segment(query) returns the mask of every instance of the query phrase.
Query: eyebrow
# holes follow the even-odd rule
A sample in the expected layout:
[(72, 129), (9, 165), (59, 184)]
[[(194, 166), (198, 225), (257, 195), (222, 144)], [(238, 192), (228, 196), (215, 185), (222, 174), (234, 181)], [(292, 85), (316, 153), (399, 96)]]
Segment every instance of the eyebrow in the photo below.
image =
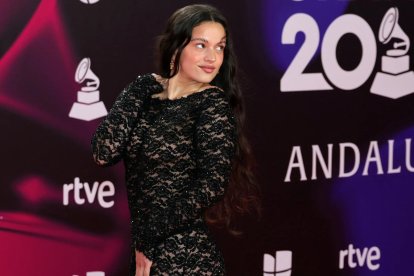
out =
[[(197, 40), (202, 41), (208, 43), (208, 40), (204, 38), (194, 38), (190, 40), (193, 41)], [(225, 42), (226, 38), (227, 37), (223, 37), (220, 41), (219, 43)]]

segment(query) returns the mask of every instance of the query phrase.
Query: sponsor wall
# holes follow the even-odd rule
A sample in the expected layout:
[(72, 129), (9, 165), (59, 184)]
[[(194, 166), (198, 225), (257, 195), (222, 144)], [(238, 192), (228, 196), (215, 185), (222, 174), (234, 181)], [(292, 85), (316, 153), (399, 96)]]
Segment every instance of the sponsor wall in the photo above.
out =
[[(219, 228), (212, 231), (224, 254), (228, 275), (304, 276), (309, 275), (411, 275), (414, 243), (413, 156), (414, 116), (413, 25), (414, 1), (261, 0), (257, 1), (204, 1), (218, 7), (228, 17), (239, 62), (246, 102), (248, 134), (257, 158), (258, 179), (263, 191), (263, 216), (261, 220), (251, 217), (238, 221), (245, 234), (235, 238)], [(168, 16), (176, 9), (194, 1), (131, 1), (80, 0), (64, 1), (50, 0), (26, 1), (0, 1), (0, 136), (2, 163), (0, 177), (0, 275), (85, 275), (90, 276), (127, 275), (129, 260), (129, 222), (122, 164), (103, 169), (93, 164), (90, 147), (92, 133), (111, 107), (118, 93), (139, 74), (156, 72), (154, 54), (155, 37), (161, 32)]]

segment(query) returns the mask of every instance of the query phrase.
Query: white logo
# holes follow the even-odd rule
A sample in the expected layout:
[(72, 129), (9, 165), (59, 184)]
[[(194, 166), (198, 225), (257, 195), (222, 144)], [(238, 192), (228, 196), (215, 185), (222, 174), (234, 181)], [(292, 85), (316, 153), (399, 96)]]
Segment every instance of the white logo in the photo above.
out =
[(87, 272), (86, 276), (105, 276), (105, 273), (100, 271), (96, 271), (92, 272)]
[[(291, 15), (283, 26), (281, 44), (295, 44), (298, 32), (303, 32), (305, 40), (280, 81), (280, 91), (285, 92), (333, 90), (333, 85), (342, 90), (353, 90), (358, 88), (366, 82), (373, 71), (377, 56), (377, 46), (375, 36), (369, 24), (360, 16), (353, 14), (344, 14), (335, 19), (328, 27), (322, 39), (321, 48), (321, 59), (323, 70), (326, 76), (320, 72), (312, 73), (303, 73), (312, 59), (320, 44), (320, 37), (319, 26), (313, 17), (303, 12)], [(378, 72), (371, 89), (372, 93), (396, 99), (414, 92), (414, 71), (409, 71), (409, 58), (406, 54), (409, 48), (409, 40), (407, 36), (398, 25), (398, 8), (391, 8), (384, 17), (379, 33), (379, 40), (385, 45), (392, 38), (402, 39), (402, 42), (394, 43), (392, 49), (387, 52), (386, 56), (382, 57), (382, 72)], [(345, 34), (353, 34), (360, 42), (362, 49), (362, 56), (357, 67), (351, 70), (346, 70), (342, 68), (337, 59), (337, 47), (340, 40)]]
[(292, 251), (276, 251), (275, 256), (273, 256), (269, 254), (264, 254), (263, 271), (263, 275), (266, 276), (289, 276), (291, 275), (292, 265)]
[(69, 113), (69, 117), (86, 121), (90, 121), (107, 115), (107, 111), (102, 101), (100, 101), (100, 97), (98, 88), (100, 83), (99, 78), (92, 72), (91, 68), (91, 62), (89, 58), (82, 59), (77, 68), (75, 75), (75, 79), (78, 83), (82, 83), (86, 80), (92, 80), (86, 82), (86, 86), (83, 86), (80, 91), (77, 92), (77, 102), (74, 103)]
[(109, 181), (105, 181), (100, 184), (95, 181), (91, 188), (88, 182), (81, 183), (79, 178), (75, 176), (74, 183), (66, 184), (63, 185), (63, 205), (69, 205), (69, 199), (72, 191), (74, 202), (78, 205), (83, 205), (85, 202), (85, 195), (88, 203), (92, 204), (97, 197), (99, 203), (101, 207), (106, 208), (111, 208), (114, 204), (114, 200), (107, 201), (106, 198), (115, 196), (115, 188), (113, 183)]
[[(86, 276), (105, 276), (105, 273), (100, 271), (93, 271), (92, 272), (88, 272), (87, 271)], [(80, 276), (78, 275), (71, 275), (74, 276)]]
[[(349, 142), (339, 143), (338, 145), (328, 144), (326, 146), (316, 145), (312, 145), (311, 149), (311, 155), (304, 156), (302, 152), (308, 152), (303, 150), (301, 146), (293, 146), (289, 162), (284, 181), (290, 182), (293, 171), (298, 171), (300, 177), (300, 181), (307, 181), (310, 173), (305, 170), (307, 163), (311, 168), (311, 180), (315, 180), (319, 179), (319, 167), (323, 173), (324, 177), (328, 179), (332, 178), (334, 173), (337, 173), (337, 177), (342, 178), (353, 177), (357, 172), (362, 170), (362, 175), (365, 176), (374, 174), (378, 175), (387, 174), (414, 173), (414, 166), (412, 160), (412, 138), (407, 138), (403, 141), (390, 139), (387, 142), (387, 147), (383, 146), (385, 154), (380, 153), (380, 142), (375, 140), (370, 142), (367, 150), (353, 143)], [(403, 143), (404, 145), (402, 150), (404, 153), (402, 161), (395, 158), (398, 144), (401, 148)], [(334, 160), (339, 159), (338, 170), (334, 171)]]
[[(392, 49), (386, 51), (386, 55), (382, 57), (381, 61), (382, 65), (382, 72), (378, 72), (375, 77), (371, 90), (372, 93), (395, 99), (410, 94), (414, 92), (414, 71), (409, 71), (410, 62), (410, 58), (407, 54), (410, 45), (410, 41), (408, 37), (398, 24), (399, 13), (397, 8), (395, 7), (389, 9), (383, 18), (378, 35), (380, 42), (387, 45), (393, 37), (394, 38), (402, 41), (392, 43)], [(394, 88), (398, 86), (398, 90)]]
[[(341, 250), (339, 253), (339, 269), (344, 269), (346, 256), (348, 261), (347, 263), (349, 268), (354, 268), (357, 266), (362, 267), (366, 264), (369, 270), (373, 271), (378, 269), (381, 265), (375, 261), (380, 261), (381, 253), (379, 248), (375, 246), (370, 248), (366, 248), (366, 247), (361, 250), (357, 248), (354, 248), (352, 244), (350, 244), (347, 250)], [(356, 256), (356, 262), (354, 257), (354, 256)]]
[(83, 3), (88, 4), (94, 4), (100, 1), (98, 0), (79, 0)]

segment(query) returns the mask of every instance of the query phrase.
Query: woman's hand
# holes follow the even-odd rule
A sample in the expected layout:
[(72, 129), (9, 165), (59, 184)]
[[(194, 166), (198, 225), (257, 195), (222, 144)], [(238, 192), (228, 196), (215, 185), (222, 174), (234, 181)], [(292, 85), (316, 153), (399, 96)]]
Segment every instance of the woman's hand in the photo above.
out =
[(152, 264), (152, 260), (151, 262), (143, 253), (139, 251), (135, 251), (136, 271), (135, 276), (150, 276), (150, 268)]

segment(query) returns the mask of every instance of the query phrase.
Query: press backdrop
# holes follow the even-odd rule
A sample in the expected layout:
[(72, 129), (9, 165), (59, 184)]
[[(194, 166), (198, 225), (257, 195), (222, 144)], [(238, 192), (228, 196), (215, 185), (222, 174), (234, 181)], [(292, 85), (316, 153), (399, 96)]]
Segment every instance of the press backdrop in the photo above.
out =
[[(270, 0), (240, 1), (203, 1), (219, 8), (228, 19), (240, 65), (241, 79), (247, 110), (247, 130), (258, 164), (258, 178), (263, 194), (263, 218), (248, 217), (238, 222), (245, 234), (237, 239), (220, 230), (213, 231), (225, 258), (228, 275), (276, 275), (280, 276), (349, 275), (403, 276), (412, 274), (414, 255), (414, 156), (412, 141), (414, 134), (414, 116), (413, 27), (414, 1), (356, 0)], [(156, 36), (162, 32), (166, 20), (173, 11), (194, 1), (125, 0), (119, 1), (97, 0), (0, 0), (0, 276), (30, 275), (105, 276), (127, 275), (129, 256), (129, 221), (122, 164), (104, 170), (93, 163), (90, 144), (92, 134), (122, 89), (140, 74), (156, 71), (154, 49)]]

